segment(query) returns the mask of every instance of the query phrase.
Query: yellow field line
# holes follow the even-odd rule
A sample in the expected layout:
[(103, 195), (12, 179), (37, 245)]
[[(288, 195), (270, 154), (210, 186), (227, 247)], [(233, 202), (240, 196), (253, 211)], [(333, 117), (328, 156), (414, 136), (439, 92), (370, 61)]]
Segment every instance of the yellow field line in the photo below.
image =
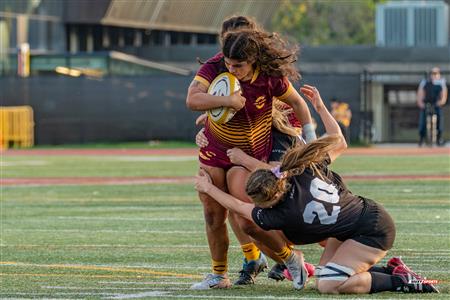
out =
[(57, 274), (37, 273), (0, 273), (0, 276), (26, 276), (47, 277), (65, 277), (63, 276), (72, 277), (78, 277), (99, 278), (143, 278), (144, 276), (137, 275), (135, 276), (117, 275), (119, 276), (111, 275), (97, 275), (77, 274)]
[(0, 265), (7, 265), (29, 267), (40, 267), (44, 268), (65, 269), (89, 270), (100, 271), (120, 272), (135, 273), (154, 275), (163, 276), (169, 276), (191, 278), (202, 278), (201, 276), (192, 274), (188, 274), (168, 272), (164, 272), (154, 271), (146, 269), (126, 268), (119, 268), (109, 267), (95, 266), (75, 265), (53, 264), (34, 264), (15, 262), (0, 262)]

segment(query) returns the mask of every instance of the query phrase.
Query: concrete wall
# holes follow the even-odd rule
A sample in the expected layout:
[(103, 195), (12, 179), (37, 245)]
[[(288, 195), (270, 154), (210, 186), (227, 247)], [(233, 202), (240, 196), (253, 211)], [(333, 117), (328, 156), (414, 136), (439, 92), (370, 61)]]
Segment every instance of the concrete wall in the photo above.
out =
[(1, 106), (28, 105), (33, 107), (35, 115), (35, 135), (37, 144), (55, 144), (97, 142), (104, 141), (110, 142), (121, 141), (142, 141), (154, 139), (187, 140), (193, 140), (196, 130), (194, 122), (196, 117), (199, 113), (192, 112), (187, 109), (185, 104), (186, 90), (192, 78), (177, 76), (158, 77), (108, 78), (98, 80), (83, 78), (74, 78), (54, 76), (41, 76), (22, 79), (14, 77), (0, 77), (0, 102)]
[[(185, 107), (186, 90), (193, 77), (167, 75), (165, 76), (131, 77), (108, 77), (101, 79), (75, 78), (59, 76), (37, 76), (24, 79), (13, 77), (0, 77), (0, 102), (1, 106), (28, 105), (33, 107), (35, 114), (35, 132), (37, 144), (50, 144), (128, 141), (142, 141), (154, 139), (169, 140), (193, 140), (198, 129), (193, 122), (200, 113), (191, 111)], [(295, 84), (296, 88), (305, 83), (317, 85), (327, 103), (334, 97), (349, 103), (354, 115), (351, 132), (352, 139), (358, 139), (359, 131), (359, 102), (360, 88), (358, 75), (312, 75), (305, 75), (303, 80)], [(318, 122), (318, 133), (323, 133), (323, 127), (318, 116), (313, 114)]]

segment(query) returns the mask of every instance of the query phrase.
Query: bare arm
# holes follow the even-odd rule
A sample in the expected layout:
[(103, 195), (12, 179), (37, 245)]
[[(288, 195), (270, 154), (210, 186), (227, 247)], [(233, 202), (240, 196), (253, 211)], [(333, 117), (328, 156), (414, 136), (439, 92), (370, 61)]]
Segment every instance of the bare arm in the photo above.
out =
[(207, 194), (218, 202), (227, 209), (240, 215), (240, 216), (252, 221), (252, 211), (255, 206), (254, 204), (244, 202), (222, 191), (212, 184), (210, 180), (209, 175), (204, 170), (200, 170), (200, 175), (196, 176), (195, 185), (196, 191)]
[(445, 105), (446, 101), (447, 101), (448, 91), (446, 84), (443, 84), (442, 87), (441, 96), (437, 103), (440, 107), (441, 106)]
[(223, 106), (231, 107), (237, 110), (241, 109), (245, 104), (245, 98), (241, 96), (240, 91), (238, 91), (233, 94), (229, 96), (217, 96), (208, 94), (208, 88), (202, 83), (194, 79), (190, 85), (188, 91), (186, 100), (186, 104), (189, 109), (196, 111), (203, 111)]
[(314, 130), (314, 126), (312, 124), (312, 118), (308, 106), (305, 101), (299, 93), (295, 89), (288, 97), (283, 100), (286, 103), (291, 106), (294, 111), (295, 115), (302, 125), (303, 132), (306, 142), (310, 142), (316, 139), (316, 135)]
[(243, 166), (250, 171), (253, 171), (257, 169), (269, 169), (273, 167), (273, 166), (264, 162), (260, 161), (253, 157), (245, 153), (245, 152), (238, 148), (234, 148), (227, 150), (227, 155), (232, 163), (234, 164)]
[(294, 111), (297, 118), (300, 122), (303, 125), (311, 123), (312, 121), (311, 115), (308, 107), (305, 101), (301, 96), (295, 89), (288, 97), (282, 100), (282, 101), (286, 103), (293, 108)]
[(417, 91), (416, 102), (417, 100), (417, 106), (422, 109), (425, 107), (424, 101), (425, 95), (424, 89), (423, 88), (419, 86), (418, 90)]
[(325, 127), (327, 135), (338, 135), (341, 137), (339, 145), (335, 149), (330, 151), (329, 154), (331, 161), (333, 161), (347, 148), (347, 144), (338, 124), (334, 118), (328, 110), (322, 100), (319, 91), (315, 87), (308, 85), (304, 85), (301, 89), (301, 91), (307, 98), (311, 103), (320, 117)]

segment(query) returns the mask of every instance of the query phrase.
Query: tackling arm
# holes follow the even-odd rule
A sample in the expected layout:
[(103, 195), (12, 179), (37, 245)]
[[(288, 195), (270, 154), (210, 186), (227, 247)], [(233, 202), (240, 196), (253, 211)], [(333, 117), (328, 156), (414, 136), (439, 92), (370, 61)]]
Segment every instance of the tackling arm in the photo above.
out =
[(212, 198), (218, 202), (224, 207), (231, 211), (240, 215), (240, 216), (252, 221), (252, 211), (255, 206), (254, 204), (244, 202), (222, 191), (212, 184), (210, 180), (209, 175), (204, 170), (200, 170), (200, 175), (196, 176), (195, 185), (196, 190), (202, 193), (208, 194)]
[(292, 92), (289, 96), (282, 100), (284, 102), (291, 106), (294, 111), (295, 115), (302, 125), (302, 127), (306, 142), (310, 142), (316, 139), (316, 135), (314, 130), (314, 126), (312, 124), (312, 118), (308, 106), (305, 101), (297, 91), (294, 88)]

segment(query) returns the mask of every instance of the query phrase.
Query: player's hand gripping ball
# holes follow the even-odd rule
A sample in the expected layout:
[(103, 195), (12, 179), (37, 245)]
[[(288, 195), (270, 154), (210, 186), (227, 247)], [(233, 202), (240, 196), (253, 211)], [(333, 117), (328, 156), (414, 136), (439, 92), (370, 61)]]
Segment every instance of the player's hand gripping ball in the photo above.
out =
[[(212, 95), (219, 96), (229, 96), (234, 93), (240, 90), (240, 85), (238, 80), (235, 76), (228, 72), (225, 72), (218, 75), (209, 86), (208, 93)], [(223, 106), (218, 108), (210, 109), (207, 113), (209, 118), (213, 121), (218, 124), (223, 124), (227, 122), (232, 119), (236, 112), (236, 110), (230, 107)]]

